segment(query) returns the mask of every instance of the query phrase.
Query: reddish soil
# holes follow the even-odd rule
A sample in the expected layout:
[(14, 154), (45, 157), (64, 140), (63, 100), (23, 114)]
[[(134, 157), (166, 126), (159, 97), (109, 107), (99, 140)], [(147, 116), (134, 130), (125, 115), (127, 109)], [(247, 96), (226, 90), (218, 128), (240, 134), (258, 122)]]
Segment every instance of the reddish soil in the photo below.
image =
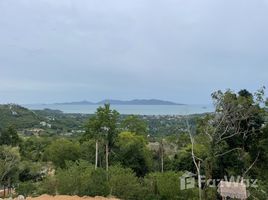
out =
[(86, 197), (88, 196), (83, 197), (73, 196), (61, 195), (51, 196), (47, 195), (43, 195), (41, 196), (33, 198), (29, 197), (25, 200), (120, 200), (116, 198), (112, 198), (98, 197), (99, 196), (93, 197)]

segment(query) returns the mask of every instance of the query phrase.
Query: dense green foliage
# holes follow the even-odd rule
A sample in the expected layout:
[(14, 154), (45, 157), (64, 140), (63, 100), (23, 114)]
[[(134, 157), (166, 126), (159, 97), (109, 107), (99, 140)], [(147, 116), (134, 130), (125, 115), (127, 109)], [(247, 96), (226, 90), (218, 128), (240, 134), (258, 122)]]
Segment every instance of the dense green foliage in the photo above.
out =
[(19, 140), (20, 140), (16, 130), (12, 127), (8, 127), (8, 128), (4, 130), (0, 130), (0, 145), (4, 145), (17, 146), (19, 144)]
[[(251, 194), (250, 199), (266, 200), (268, 195), (268, 172), (267, 168), (268, 158), (268, 138), (267, 109), (264, 105), (262, 89), (254, 94), (242, 89), (238, 94), (228, 90), (226, 92), (216, 91), (212, 96), (215, 106), (215, 112), (203, 115), (187, 116), (161, 116), (157, 117), (149, 116), (122, 116), (116, 111), (111, 109), (109, 105), (101, 106), (94, 115), (66, 114), (59, 111), (45, 110), (30, 114), (28, 110), (14, 105), (11, 110), (20, 109), (12, 113), (7, 105), (1, 113), (0, 122), (5, 122), (0, 131), (0, 187), (15, 188), (17, 193), (25, 195), (56, 194), (102, 196), (114, 196), (128, 200), (168, 200), (191, 199), (200, 199), (214, 200), (220, 198), (215, 187), (211, 188), (203, 182), (198, 189), (197, 176), (192, 176), (196, 183), (194, 188), (182, 190), (181, 179), (183, 175), (191, 173), (205, 175), (207, 179), (222, 179), (226, 176), (241, 176), (245, 179), (258, 179), (257, 187), (248, 187)], [(20, 128), (27, 128), (40, 127), (40, 120), (44, 120), (53, 126), (42, 128), (50, 134), (38, 135), (24, 135)], [(70, 136), (63, 133), (75, 131), (80, 131)], [(33, 123), (28, 123), (32, 115)], [(27, 113), (24, 120), (23, 111)], [(163, 172), (160, 170), (163, 163)], [(163, 131), (169, 130), (164, 135)]]
[(129, 115), (131, 116), (128, 116), (122, 121), (121, 126), (124, 131), (128, 131), (133, 133), (140, 134), (146, 136), (148, 132), (148, 126), (146, 122), (138, 117), (134, 115)]
[[(94, 116), (89, 114), (78, 114), (63, 113), (62, 111), (49, 109), (39, 110), (30, 110), (21, 106), (12, 104), (5, 105), (0, 105), (0, 129), (6, 129), (9, 127), (15, 127), (19, 133), (25, 135), (34, 135), (34, 131), (31, 129), (41, 129), (41, 136), (53, 136), (57, 135), (64, 136), (71, 136), (73, 137), (80, 136), (84, 133), (86, 124), (88, 123), (88, 119)], [(118, 120), (120, 130), (133, 132), (138, 134), (151, 135), (151, 137), (158, 136), (164, 136), (182, 133), (185, 128), (184, 119), (180, 116), (162, 116), (120, 115)], [(194, 125), (195, 119), (203, 115), (193, 115), (189, 116), (190, 123)]]
[(46, 109), (42, 110), (35, 110), (34, 112), (39, 116), (44, 119), (46, 119), (43, 121), (49, 122), (47, 123), (51, 124), (51, 128), (46, 130), (48, 131), (59, 134), (64, 133), (76, 133), (76, 132), (84, 129), (84, 126), (87, 120), (90, 115), (84, 114), (78, 114), (62, 113), (64, 112), (57, 110)]
[(35, 112), (30, 111), (27, 109), (18, 105), (10, 104), (6, 105), (0, 105), (0, 114), (1, 112), (0, 119), (0, 128), (4, 129), (10, 126), (13, 126), (19, 129), (22, 128), (29, 128), (37, 126), (42, 119), (42, 118), (34, 113)]
[(122, 132), (119, 136), (116, 145), (116, 151), (115, 149), (116, 156), (115, 160), (119, 162), (122, 166), (131, 168), (136, 174), (138, 176), (143, 176), (150, 171), (152, 163), (152, 158), (151, 154), (146, 146), (146, 141), (143, 136), (137, 135), (135, 133), (127, 132)]
[(45, 149), (44, 155), (45, 159), (52, 161), (55, 165), (57, 167), (64, 168), (66, 163), (64, 162), (67, 161), (74, 161), (78, 159), (80, 155), (80, 147), (78, 143), (79, 142), (73, 142), (69, 140), (65, 139), (59, 139), (54, 141)]

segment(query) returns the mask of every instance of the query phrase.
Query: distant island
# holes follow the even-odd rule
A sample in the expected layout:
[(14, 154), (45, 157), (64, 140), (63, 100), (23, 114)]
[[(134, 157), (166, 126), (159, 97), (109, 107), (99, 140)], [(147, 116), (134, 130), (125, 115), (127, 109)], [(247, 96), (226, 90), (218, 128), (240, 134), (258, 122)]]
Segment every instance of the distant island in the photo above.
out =
[(120, 100), (107, 99), (97, 102), (92, 102), (84, 100), (85, 101), (69, 102), (59, 103), (55, 103), (55, 105), (102, 105), (106, 103), (108, 103), (112, 105), (186, 105), (184, 104), (178, 103), (156, 99), (142, 99), (126, 100), (128, 101)]
[(53, 104), (55, 105), (93, 105), (97, 104), (89, 101), (84, 100), (84, 101), (70, 102), (56, 103)]

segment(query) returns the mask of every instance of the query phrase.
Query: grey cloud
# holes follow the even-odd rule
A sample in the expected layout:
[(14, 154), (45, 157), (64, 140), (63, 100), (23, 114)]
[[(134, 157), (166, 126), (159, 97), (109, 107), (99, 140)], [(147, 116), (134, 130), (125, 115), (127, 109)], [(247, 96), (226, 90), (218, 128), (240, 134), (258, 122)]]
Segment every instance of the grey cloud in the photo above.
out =
[[(77, 99), (99, 100), (105, 98), (163, 98), (179, 102), (194, 103), (206, 103), (210, 101), (210, 93), (217, 89), (234, 88), (232, 89), (247, 88), (253, 91), (263, 85), (267, 85), (268, 63), (268, 4), (266, 0), (255, 1), (249, 0), (222, 0), (218, 1), (210, 0), (141, 0), (131, 1), (117, 0), (113, 1), (105, 0), (92, 1), (76, 0), (1, 0), (0, 5), (0, 78), (4, 84), (0, 88), (0, 102), (44, 102)], [(39, 86), (39, 91), (30, 92)], [(51, 93), (55, 99), (51, 99)]]

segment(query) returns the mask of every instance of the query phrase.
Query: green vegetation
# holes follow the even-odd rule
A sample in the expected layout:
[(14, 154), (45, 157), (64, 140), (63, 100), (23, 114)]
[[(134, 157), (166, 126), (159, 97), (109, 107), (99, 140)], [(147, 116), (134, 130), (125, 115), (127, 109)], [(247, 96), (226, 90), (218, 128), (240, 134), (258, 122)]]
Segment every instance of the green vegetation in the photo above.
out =
[[(240, 176), (244, 179), (258, 179), (258, 187), (249, 187), (251, 195), (248, 199), (267, 199), (268, 191), (268, 172), (267, 168), (268, 158), (268, 136), (267, 109), (264, 105), (264, 95), (263, 90), (257, 91), (254, 95), (243, 89), (238, 94), (228, 90), (225, 92), (219, 91), (212, 94), (216, 112), (202, 115), (186, 116), (122, 116), (108, 105), (100, 106), (94, 115), (66, 114), (59, 111), (46, 110), (33, 112), (18, 106), (12, 105), (12, 112), (7, 105), (1, 107), (0, 152), (0, 188), (15, 188), (19, 194), (36, 196), (45, 193), (49, 194), (84, 195), (116, 196), (122, 199), (139, 200), (139, 199), (158, 200), (200, 199), (214, 200), (220, 198), (215, 187), (211, 188), (201, 180), (201, 176), (193, 176), (195, 187), (181, 191), (181, 177), (191, 172), (197, 175), (205, 175), (206, 179), (224, 179), (224, 176)], [(34, 128), (43, 128), (45, 134), (33, 135), (24, 134), (23, 129)], [(34, 120), (30, 123), (31, 115)], [(25, 117), (21, 113), (26, 112)], [(14, 122), (13, 117), (17, 118)]]
[(53, 141), (45, 150), (44, 155), (44, 159), (47, 160), (52, 161), (56, 167), (61, 168), (65, 168), (66, 163), (64, 162), (67, 161), (75, 161), (80, 155), (80, 147), (78, 142), (73, 142), (69, 140), (65, 139), (60, 139)]
[(19, 144), (19, 137), (16, 131), (13, 127), (9, 127), (6, 129), (1, 131), (0, 140), (0, 145), (6, 145), (15, 146)]
[(31, 128), (37, 126), (42, 119), (40, 116), (38, 116), (33, 112), (21, 106), (12, 104), (7, 104), (9, 105), (0, 105), (0, 114), (1, 112), (0, 119), (0, 128), (2, 129), (12, 126), (16, 127), (17, 129), (26, 128)]
[[(21, 106), (12, 104), (0, 105), (0, 129), (5, 129), (12, 127), (16, 129), (18, 133), (24, 136), (40, 135), (45, 136), (64, 136), (79, 137), (86, 131), (85, 127), (89, 118), (93, 117), (93, 115), (87, 114), (78, 114), (63, 113), (62, 111), (49, 109), (39, 110), (30, 110)], [(121, 131), (128, 131), (144, 135), (151, 134), (151, 139), (155, 136), (163, 136), (183, 133), (185, 129), (185, 119), (181, 116), (164, 116), (120, 115), (118, 122), (121, 125), (117, 128)], [(205, 114), (198, 115), (193, 115), (189, 116), (189, 120), (192, 125), (195, 125), (195, 121)]]
[(130, 132), (123, 132), (118, 136), (118, 140), (116, 144), (116, 148), (115, 153), (116, 157), (115, 160), (122, 165), (122, 166), (131, 168), (136, 174), (138, 176), (143, 176), (150, 171), (152, 163), (152, 156), (149, 150), (146, 145), (146, 141), (144, 137)]
[(121, 126), (123, 130), (138, 134), (140, 134), (146, 136), (148, 133), (148, 126), (146, 122), (138, 117), (139, 116), (131, 115), (122, 120)]

